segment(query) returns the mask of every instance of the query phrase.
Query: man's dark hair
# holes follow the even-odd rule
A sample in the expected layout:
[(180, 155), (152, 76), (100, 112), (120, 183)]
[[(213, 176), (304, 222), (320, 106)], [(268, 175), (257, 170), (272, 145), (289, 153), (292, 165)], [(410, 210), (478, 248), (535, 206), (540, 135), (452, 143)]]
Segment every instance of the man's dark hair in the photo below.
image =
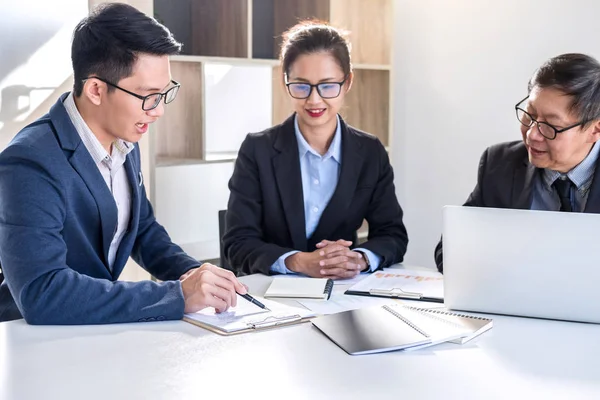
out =
[[(181, 49), (181, 44), (177, 42), (167, 28), (130, 5), (119, 3), (108, 3), (99, 6), (78, 24), (74, 31), (71, 54), (74, 76), (74, 95), (79, 97), (83, 89), (83, 81), (90, 76), (95, 75), (116, 84), (122, 79), (131, 75), (133, 66), (139, 54), (147, 54), (161, 56), (178, 54)], [(115, 89), (109, 86), (109, 91)]]
[(570, 110), (587, 123), (600, 119), (600, 63), (594, 58), (584, 54), (571, 53), (557, 56), (548, 60), (535, 72), (528, 85), (529, 94), (535, 87), (543, 88), (553, 88), (572, 98)]

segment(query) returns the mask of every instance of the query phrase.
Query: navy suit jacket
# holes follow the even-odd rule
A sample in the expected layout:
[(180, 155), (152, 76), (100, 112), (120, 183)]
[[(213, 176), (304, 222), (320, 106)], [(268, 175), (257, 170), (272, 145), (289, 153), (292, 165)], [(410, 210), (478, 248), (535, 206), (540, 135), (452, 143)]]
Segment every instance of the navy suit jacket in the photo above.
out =
[[(108, 250), (117, 226), (117, 209), (115, 201), (99, 170), (74, 127), (63, 105), (66, 94), (57, 101), (48, 114), (19, 132), (0, 156), (0, 262), (6, 279), (0, 286), (0, 322), (24, 317), (29, 324), (89, 324), (181, 319), (184, 311), (184, 300), (179, 277), (188, 270), (199, 265), (198, 261), (186, 255), (181, 248), (172, 243), (166, 231), (156, 221), (146, 194), (140, 167), (140, 153), (138, 145), (127, 156), (125, 166), (132, 193), (131, 220), (117, 252), (112, 272), (108, 265)], [(164, 282), (123, 282), (117, 280), (129, 256), (146, 270)]]
[[(476, 186), (463, 206), (501, 208), (530, 210), (533, 197), (533, 182), (535, 174), (541, 171), (529, 162), (527, 150), (522, 140), (500, 143), (487, 148), (482, 155), (479, 164)], [(600, 213), (600, 163), (598, 163), (595, 172), (584, 212), (589, 213)], [(434, 256), (438, 270), (443, 273), (443, 242), (441, 238), (434, 251)]]
[(380, 269), (402, 261), (407, 248), (408, 239), (406, 230), (402, 220), (403, 214), (395, 193), (393, 173), (385, 148), (376, 137), (349, 126), (340, 118), (342, 139), (342, 162), (338, 184), (311, 237), (307, 239), (304, 211), (304, 203), (299, 154), (293, 115), (283, 123), (259, 133), (249, 134), (241, 146), (229, 187), (231, 192), (226, 217), (226, 230), (223, 240), (225, 257), (238, 274), (261, 273), (269, 274), (271, 265), (282, 255), (292, 250), (314, 251), (317, 243), (324, 239), (331, 240), (346, 239), (358, 245), (356, 232), (365, 218), (369, 225), (368, 241), (359, 245), (381, 256)]

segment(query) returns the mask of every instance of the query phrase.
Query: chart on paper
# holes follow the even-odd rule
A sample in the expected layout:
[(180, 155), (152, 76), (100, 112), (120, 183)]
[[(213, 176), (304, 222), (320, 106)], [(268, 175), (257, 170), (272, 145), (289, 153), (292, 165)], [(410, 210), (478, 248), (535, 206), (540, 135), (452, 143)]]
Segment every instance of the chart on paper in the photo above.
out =
[(400, 291), (406, 293), (417, 293), (428, 297), (443, 298), (443, 276), (438, 272), (418, 270), (403, 270), (385, 271), (375, 272), (369, 277), (352, 286), (349, 291), (372, 293), (375, 291), (383, 292), (388, 291)]

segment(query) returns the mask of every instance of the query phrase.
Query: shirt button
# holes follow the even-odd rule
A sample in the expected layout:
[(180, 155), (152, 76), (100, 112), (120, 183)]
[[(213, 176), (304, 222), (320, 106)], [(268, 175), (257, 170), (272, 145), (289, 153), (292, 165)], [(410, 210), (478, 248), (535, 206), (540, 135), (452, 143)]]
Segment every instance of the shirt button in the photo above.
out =
[(319, 211), (319, 208), (317, 207), (313, 207), (312, 211), (316, 213), (317, 212)]
[(319, 180), (318, 179), (314, 179), (313, 183), (316, 185), (319, 185)]

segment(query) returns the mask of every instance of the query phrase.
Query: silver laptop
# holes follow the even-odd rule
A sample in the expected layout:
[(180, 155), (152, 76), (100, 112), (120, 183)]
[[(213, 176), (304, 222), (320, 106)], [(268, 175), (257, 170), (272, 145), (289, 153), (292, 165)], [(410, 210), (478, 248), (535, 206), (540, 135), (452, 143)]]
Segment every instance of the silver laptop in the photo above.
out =
[(443, 209), (444, 288), (445, 306), (451, 309), (576, 321), (600, 323), (600, 214), (592, 214), (448, 206)]

